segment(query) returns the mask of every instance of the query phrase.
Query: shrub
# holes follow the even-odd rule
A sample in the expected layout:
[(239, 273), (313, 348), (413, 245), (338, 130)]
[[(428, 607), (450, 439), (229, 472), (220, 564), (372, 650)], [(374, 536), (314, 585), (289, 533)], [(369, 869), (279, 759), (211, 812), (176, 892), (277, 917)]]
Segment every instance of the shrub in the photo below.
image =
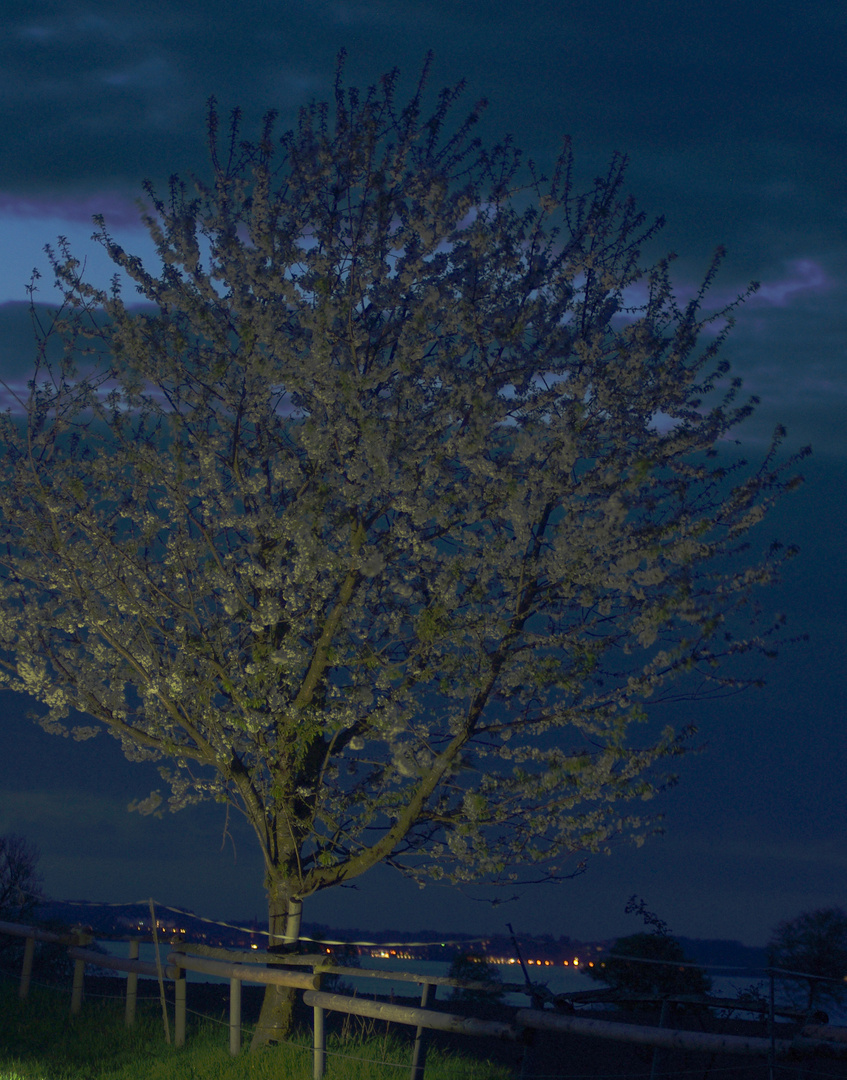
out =
[(451, 1002), (480, 1005), (488, 1005), (501, 1002), (504, 994), (501, 984), (501, 976), (499, 971), (484, 955), (470, 951), (455, 956), (451, 963), (449, 977), (454, 979), (486, 984), (484, 988), (454, 987), (449, 999)]
[[(651, 998), (656, 1001), (679, 996), (707, 994), (711, 988), (711, 981), (700, 968), (687, 966), (690, 962), (679, 942), (671, 935), (643, 932), (616, 940), (608, 958), (601, 964), (584, 970), (589, 977), (604, 982), (613, 989), (630, 995)], [(631, 1002), (628, 1007), (633, 1007), (635, 1003)], [(621, 1005), (628, 1006), (624, 1000)]]

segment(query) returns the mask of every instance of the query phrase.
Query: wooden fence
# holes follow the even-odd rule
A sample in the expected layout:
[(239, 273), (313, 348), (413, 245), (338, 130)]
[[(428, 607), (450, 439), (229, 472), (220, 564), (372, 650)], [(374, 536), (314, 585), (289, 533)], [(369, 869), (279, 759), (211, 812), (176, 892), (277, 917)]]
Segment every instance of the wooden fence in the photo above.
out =
[[(237, 1055), (241, 1047), (241, 987), (243, 982), (289, 986), (304, 991), (303, 1000), (313, 1011), (313, 1055), (315, 1080), (323, 1078), (326, 1058), (325, 1011), (334, 1011), (416, 1027), (411, 1066), (411, 1080), (423, 1080), (427, 1031), (435, 1030), (524, 1043), (532, 1030), (570, 1033), (670, 1049), (752, 1056), (771, 1059), (822, 1054), (832, 1057), (847, 1057), (847, 1029), (824, 1025), (807, 1026), (793, 1039), (715, 1034), (601, 1020), (538, 1008), (516, 1010), (510, 1022), (479, 1019), (429, 1009), (439, 985), (489, 991), (490, 984), (415, 973), (382, 972), (331, 964), (324, 955), (297, 955), (244, 952), (201, 946), (183, 946), (168, 953), (166, 966), (138, 960), (138, 939), (129, 939), (129, 957), (125, 959), (86, 949), (93, 936), (79, 927), (65, 935), (0, 921), (0, 933), (26, 938), (19, 992), (23, 999), (29, 992), (35, 940), (65, 944), (74, 966), (70, 1013), (81, 1011), (85, 964), (128, 972), (125, 1021), (128, 1026), (134, 1024), (138, 974), (165, 977), (174, 982), (174, 1044), (183, 1047), (186, 1036), (186, 971), (202, 973), (230, 979), (229, 1053)], [(422, 988), (420, 1007), (321, 991), (323, 977), (336, 974), (352, 979), (381, 979), (418, 984)], [(703, 998), (702, 1004), (759, 1011), (760, 1007), (739, 1001)], [(507, 984), (499, 989), (528, 992), (525, 986)], [(600, 1000), (598, 990), (574, 996)]]
[[(137, 999), (137, 982), (139, 974), (155, 977), (160, 973), (156, 963), (138, 960), (139, 939), (129, 939), (129, 957), (125, 959), (89, 950), (82, 947), (93, 942), (93, 935), (84, 928), (76, 928), (65, 935), (19, 924), (0, 922), (0, 933), (25, 938), (25, 946), (18, 995), (24, 1000), (29, 994), (35, 942), (40, 940), (67, 946), (69, 956), (74, 962), (70, 1014), (79, 1013), (82, 1004), (85, 963), (128, 972), (125, 1020), (127, 1027), (134, 1024)], [(176, 969), (166, 969), (163, 973), (169, 978), (176, 977)]]

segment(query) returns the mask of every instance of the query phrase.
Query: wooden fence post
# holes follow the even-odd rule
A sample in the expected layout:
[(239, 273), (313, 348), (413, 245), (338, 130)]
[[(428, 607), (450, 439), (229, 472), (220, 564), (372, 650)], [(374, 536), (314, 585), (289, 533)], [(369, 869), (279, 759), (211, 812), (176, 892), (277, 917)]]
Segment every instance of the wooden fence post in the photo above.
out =
[[(84, 981), (85, 960), (74, 959), (74, 967), (70, 1015), (77, 1015), (81, 1010)], [(89, 945), (93, 940), (91, 933), (84, 927), (78, 925), (73, 927), (70, 940), (70, 948)]]
[(773, 969), (768, 969), (769, 977), (769, 1003), (768, 1026), (769, 1049), (768, 1058), (769, 1080), (774, 1080), (775, 1066), (775, 1025), (774, 1014), (775, 996), (774, 973)]
[[(420, 1026), (416, 1028), (411, 1067), (410, 1080), (423, 1080), (428, 1036), (428, 1029)], [(422, 988), (420, 1007), (425, 1010), (429, 1003), (432, 984), (424, 981)], [(434, 992), (437, 993), (437, 985)]]
[(71, 1005), (70, 1010), (72, 1016), (80, 1013), (82, 1001), (85, 961), (81, 960), (74, 960), (74, 968), (72, 990)]
[[(659, 1074), (659, 1065), (664, 1052), (659, 1046), (655, 1046), (653, 1052), (651, 1067), (650, 1080), (656, 1080)], [(659, 1023), (659, 1028), (665, 1028), (669, 1019), (670, 1009), (670, 1004), (667, 999), (663, 999), (662, 1002)]]
[[(323, 1008), (316, 1005), (313, 1009), (313, 1080), (322, 1080), (325, 1071), (326, 1053), (325, 1022), (325, 1013)], [(319, 990), (323, 982), (323, 977), (318, 973), (317, 989)]]
[(242, 981), (237, 978), (230, 978), (230, 1042), (229, 1046), (231, 1056), (237, 1056), (240, 1051), (241, 1043), (241, 993)]
[(19, 988), (19, 996), (22, 1000), (27, 998), (30, 985), (32, 967), (33, 963), (35, 944), (35, 937), (27, 937), (25, 941), (25, 948)]
[(185, 1046), (186, 1032), (186, 974), (184, 969), (177, 967), (174, 980), (174, 1001), (175, 1005), (174, 1028), (174, 1044), (177, 1049)]
[[(129, 1028), (134, 1026), (136, 1013), (137, 997), (138, 972), (129, 971), (127, 977), (125, 1016), (125, 1026)], [(139, 943), (137, 939), (131, 939), (129, 943), (129, 960), (137, 960), (139, 955)]]

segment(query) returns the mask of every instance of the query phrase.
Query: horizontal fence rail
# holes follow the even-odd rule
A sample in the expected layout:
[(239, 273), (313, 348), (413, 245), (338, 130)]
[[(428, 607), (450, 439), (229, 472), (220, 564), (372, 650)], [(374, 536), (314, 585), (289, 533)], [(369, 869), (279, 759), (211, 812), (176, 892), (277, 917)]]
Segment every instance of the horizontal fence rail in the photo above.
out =
[(340, 1011), (355, 1015), (415, 1026), (424, 1026), (431, 1029), (474, 1036), (490, 1037), (511, 1041), (520, 1041), (522, 1037), (518, 1027), (504, 1022), (489, 1021), (392, 1003), (317, 991), (306, 991), (303, 996), (306, 1005), (321, 1007), (333, 1011)]
[[(155, 962), (141, 960), (133, 958), (127, 959), (92, 951), (77, 947), (68, 948), (68, 955), (76, 961), (105, 968), (156, 977), (159, 969)], [(172, 980), (179, 977), (178, 969), (170, 966), (163, 966), (162, 971), (165, 977)]]
[(573, 1033), (669, 1049), (700, 1050), (708, 1052), (767, 1057), (773, 1050), (780, 1058), (792, 1055), (797, 1047), (797, 1040), (772, 1040), (766, 1037), (740, 1036), (685, 1031), (652, 1026), (644, 1026), (572, 1016), (540, 1010), (518, 1010), (515, 1020), (517, 1024), (538, 1030)]
[[(235, 964), (204, 957), (196, 957), (180, 951), (168, 953), (168, 963), (183, 969), (238, 980), (266, 984), (289, 986), (300, 989), (314, 989), (318, 984), (319, 976), (275, 967), (264, 968), (245, 964)], [(265, 963), (265, 957), (258, 958), (257, 963)]]
[(83, 942), (89, 942), (93, 939), (91, 934), (82, 930), (76, 930), (65, 933), (58, 933), (31, 926), (4, 922), (0, 921), (0, 933), (23, 938), (67, 945), (71, 945)]

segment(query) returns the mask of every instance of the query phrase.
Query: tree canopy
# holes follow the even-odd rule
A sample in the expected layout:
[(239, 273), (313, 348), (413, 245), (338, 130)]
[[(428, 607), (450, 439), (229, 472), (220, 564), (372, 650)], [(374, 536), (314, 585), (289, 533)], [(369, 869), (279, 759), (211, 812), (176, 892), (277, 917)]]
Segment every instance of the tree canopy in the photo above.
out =
[(624, 996), (621, 1003), (624, 1007), (645, 1008), (644, 999), (649, 998), (657, 1002), (667, 998), (691, 995), (698, 996), (707, 994), (711, 988), (711, 982), (701, 969), (693, 965), (679, 941), (671, 935), (643, 932), (617, 939), (610, 949), (611, 955), (599, 965), (584, 968), (584, 973), (593, 979), (604, 982), (611, 988), (638, 999), (629, 1003)]
[(281, 138), (270, 113), (256, 142), (242, 139), (237, 111), (224, 139), (215, 102), (209, 108), (210, 179), (173, 180), (164, 197), (148, 182), (143, 217), (159, 255), (155, 270), (119, 246), (100, 217), (96, 238), (143, 301), (134, 308), (118, 275), (108, 292), (90, 285), (64, 241), (50, 254), (63, 305), (38, 331), (37, 367), (28, 391), (2, 419), (0, 654), (5, 685), (40, 700), (46, 729), (66, 733), (70, 709), (92, 718), (72, 731), (80, 739), (108, 729), (132, 759), (158, 760), (169, 793), (135, 803), (142, 812), (217, 798), (245, 814), (264, 853), (273, 934), (303, 898), (387, 862), (422, 880), (556, 880), (572, 872), (576, 857), (650, 828), (640, 808), (668, 779), (657, 766), (683, 749), (686, 734), (653, 724), (649, 705), (681, 695), (721, 694), (759, 677), (743, 654), (772, 652), (771, 627), (744, 628), (757, 588), (773, 580), (785, 552), (747, 550), (747, 535), (790, 482), (792, 461), (779, 461), (777, 443), (753, 469), (726, 450), (732, 430), (750, 411), (720, 354), (734, 305), (706, 316), (700, 309), (721, 260), (718, 252), (696, 294), (681, 308), (674, 297), (667, 260), (642, 269), (639, 246), (657, 231), (623, 194), (625, 159), (618, 157), (586, 193), (575, 194), (568, 143), (546, 179), (508, 141), (487, 150), (472, 134), (482, 106), (453, 122), (460, 86), (442, 92), (432, 115), (424, 113), (424, 75), (407, 104), (396, 103), (396, 71), (365, 92), (344, 89), (339, 68), (334, 106), (315, 102)]
[(791, 1001), (810, 1012), (821, 1005), (842, 1003), (847, 996), (847, 912), (837, 906), (802, 913), (793, 919), (781, 922), (774, 930), (768, 945), (768, 961), (770, 965), (781, 970), (781, 983)]
[(482, 954), (472, 950), (456, 954), (452, 959), (448, 973), (449, 978), (478, 984), (472, 987), (453, 987), (448, 998), (452, 1003), (470, 1004), (483, 1011), (493, 1004), (502, 1002), (505, 992), (502, 987), (502, 978), (499, 969)]
[(19, 922), (31, 916), (43, 898), (42, 888), (43, 880), (37, 868), (40, 855), (37, 847), (24, 837), (13, 833), (0, 835), (0, 921)]

